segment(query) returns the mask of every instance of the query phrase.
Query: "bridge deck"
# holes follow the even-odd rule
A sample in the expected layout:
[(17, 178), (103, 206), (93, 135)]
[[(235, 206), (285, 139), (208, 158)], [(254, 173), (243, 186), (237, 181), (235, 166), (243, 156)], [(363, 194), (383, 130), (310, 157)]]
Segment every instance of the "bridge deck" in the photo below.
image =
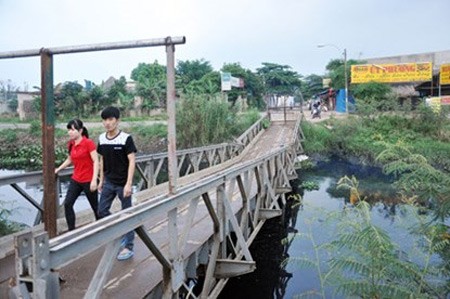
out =
[[(142, 298), (162, 281), (162, 266), (136, 234), (135, 245), (135, 256), (127, 261), (115, 262), (110, 274), (109, 279), (102, 294), (101, 298)], [(178, 179), (177, 184), (179, 188), (195, 185), (196, 181), (211, 176), (232, 166), (263, 156), (280, 147), (294, 142), (296, 121), (285, 121), (271, 121), (270, 126), (247, 147), (242, 154), (231, 160)], [(74, 299), (83, 297), (103, 253), (103, 247), (60, 269), (59, 273), (64, 281), (61, 285), (61, 298)], [(193, 227), (188, 239), (188, 244), (184, 250), (184, 255), (187, 259), (191, 254), (198, 253), (199, 248), (213, 235), (210, 217), (204, 203), (199, 203), (194, 221)], [(144, 225), (152, 240), (162, 253), (167, 256), (168, 246), (168, 240), (167, 215), (159, 215)], [(157, 196), (167, 194), (168, 187), (166, 183), (135, 193), (134, 198), (135, 204), (154, 201)], [(241, 202), (231, 199), (233, 211), (237, 212), (241, 207)], [(178, 213), (185, 214), (187, 208), (179, 207)], [(177, 224), (181, 229), (184, 225), (182, 216)], [(215, 194), (210, 194), (211, 200), (215, 206)]]

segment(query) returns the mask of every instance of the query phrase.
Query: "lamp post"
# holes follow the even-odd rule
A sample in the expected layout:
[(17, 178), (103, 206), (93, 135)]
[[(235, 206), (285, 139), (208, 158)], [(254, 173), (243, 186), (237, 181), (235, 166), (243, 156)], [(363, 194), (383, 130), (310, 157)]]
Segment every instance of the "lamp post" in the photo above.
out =
[(323, 45), (319, 45), (316, 47), (322, 48), (328, 46), (334, 47), (336, 49), (341, 53), (342, 53), (344, 60), (344, 71), (345, 89), (345, 112), (348, 113), (348, 84), (347, 65), (347, 51), (345, 47), (343, 51), (339, 48), (339, 47), (333, 44), (321, 44)]

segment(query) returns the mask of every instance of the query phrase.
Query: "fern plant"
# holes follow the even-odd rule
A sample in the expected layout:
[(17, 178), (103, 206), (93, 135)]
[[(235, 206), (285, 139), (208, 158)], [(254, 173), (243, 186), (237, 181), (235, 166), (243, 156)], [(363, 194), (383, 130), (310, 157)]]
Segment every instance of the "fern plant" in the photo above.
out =
[(409, 196), (416, 196), (422, 205), (431, 205), (437, 217), (443, 220), (450, 215), (450, 175), (431, 166), (425, 157), (419, 154), (412, 152), (410, 148), (401, 142), (395, 144), (385, 144), (386, 149), (379, 154), (377, 160), (385, 165), (383, 168), (386, 173), (395, 175), (398, 179), (395, 185), (403, 192)]
[(341, 232), (334, 241), (330, 243), (329, 249), (339, 253), (330, 260), (331, 283), (336, 286), (336, 291), (347, 296), (357, 296), (363, 298), (411, 298), (418, 294), (410, 289), (407, 284), (399, 284), (399, 280), (408, 282), (407, 276), (411, 277), (418, 272), (416, 265), (399, 259), (398, 250), (386, 232), (372, 224), (369, 204), (361, 200), (354, 209), (346, 209), (346, 219), (340, 224)]
[[(433, 221), (419, 209), (413, 198), (404, 196), (405, 204), (400, 207), (400, 213), (404, 215), (408, 214), (406, 226), (410, 231), (411, 248), (395, 244), (386, 231), (376, 226), (372, 218), (371, 207), (360, 194), (358, 190), (359, 182), (355, 177), (350, 177), (345, 176), (338, 181), (338, 188), (350, 190), (350, 195), (355, 197), (353, 204), (345, 206), (343, 211), (328, 212), (325, 217), (325, 221), (321, 221), (321, 232), (335, 232), (328, 242), (319, 244), (312, 232), (312, 226), (318, 223), (315, 219), (305, 219), (306, 229), (287, 238), (285, 242), (290, 243), (295, 239), (300, 239), (311, 243), (313, 250), (313, 256), (304, 255), (290, 258), (285, 261), (302, 268), (312, 269), (316, 271), (320, 286), (320, 290), (310, 290), (296, 296), (295, 298), (325, 298), (331, 294), (326, 294), (325, 290), (330, 287), (335, 290), (335, 295), (358, 298), (445, 298), (450, 292), (450, 283), (448, 279), (450, 272), (449, 256), (450, 252), (450, 237), (444, 224)], [(323, 209), (318, 214), (323, 219)], [(329, 256), (329, 260), (324, 260), (325, 256)]]
[[(337, 238), (329, 244), (329, 250), (336, 253), (329, 263), (330, 271), (327, 275), (329, 278), (328, 282), (334, 285), (338, 293), (348, 296), (357, 296), (363, 298), (439, 298), (446, 295), (446, 287), (442, 280), (444, 267), (431, 266), (431, 258), (437, 249), (445, 247), (446, 242), (437, 242), (435, 237), (437, 236), (436, 232), (428, 231), (428, 235), (424, 234), (427, 246), (421, 250), (424, 254), (423, 264), (411, 261), (405, 253), (392, 241), (387, 232), (376, 226), (372, 222), (370, 205), (360, 197), (357, 189), (358, 183), (355, 178), (344, 177), (339, 182), (339, 187), (352, 190), (358, 197), (358, 202), (354, 209), (346, 209), (339, 224)], [(421, 217), (417, 212), (414, 217)]]

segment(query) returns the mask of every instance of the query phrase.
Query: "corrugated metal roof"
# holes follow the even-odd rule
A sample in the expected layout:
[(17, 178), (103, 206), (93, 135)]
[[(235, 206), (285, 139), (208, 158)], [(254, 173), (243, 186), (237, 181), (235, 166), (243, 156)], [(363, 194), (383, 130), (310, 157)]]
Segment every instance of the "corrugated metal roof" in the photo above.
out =
[(401, 84), (397, 85), (391, 86), (392, 90), (397, 96), (404, 97), (409, 97), (418, 96), (420, 95), (418, 91), (415, 90), (415, 88), (416, 84)]

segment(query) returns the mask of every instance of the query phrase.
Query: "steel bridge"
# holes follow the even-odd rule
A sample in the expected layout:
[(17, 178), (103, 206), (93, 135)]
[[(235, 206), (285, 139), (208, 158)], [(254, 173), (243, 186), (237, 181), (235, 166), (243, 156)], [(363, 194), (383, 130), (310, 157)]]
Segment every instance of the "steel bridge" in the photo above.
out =
[[(66, 233), (63, 218), (58, 221), (58, 236), (50, 239), (41, 224), (27, 231), (15, 234), (0, 242), (0, 261), (2, 276), (11, 275), (7, 286), (3, 276), (3, 293), (12, 298), (177, 298), (181, 295), (187, 298), (216, 298), (225, 285), (229, 278), (253, 271), (257, 267), (248, 248), (266, 220), (281, 215), (283, 207), (287, 200), (285, 194), (291, 190), (289, 181), (297, 176), (294, 167), (296, 156), (302, 152), (303, 135), (300, 129), (302, 114), (293, 108), (285, 111), (270, 111), (233, 143), (191, 149), (177, 152), (179, 177), (177, 194), (169, 193), (168, 183), (158, 179), (162, 174), (167, 163), (167, 153), (139, 157), (137, 161), (142, 189), (134, 194), (134, 206), (121, 212), (117, 206), (115, 214), (95, 222), (83, 213), (78, 214), (77, 224), (81, 227)], [(138, 236), (133, 259), (123, 262), (115, 261), (122, 235), (133, 228)], [(18, 180), (29, 181), (37, 180), (43, 176), (37, 172), (19, 177), (8, 177), (0, 179), (0, 184), (13, 186)], [(200, 277), (205, 280), (200, 294), (193, 294), (191, 280)]]
[[(256, 266), (249, 247), (266, 220), (281, 215), (287, 199), (285, 194), (291, 190), (290, 180), (296, 177), (295, 162), (298, 154), (302, 152), (303, 135), (300, 128), (302, 113), (294, 107), (283, 107), (279, 110), (272, 109), (234, 142), (180, 151), (176, 151), (175, 126), (174, 45), (185, 44), (185, 37), (160, 39), (32, 50), (0, 53), (0, 59), (35, 56), (41, 57), (41, 90), (43, 145), (43, 171), (0, 178), (0, 185), (10, 185), (38, 210), (35, 225), (31, 229), (0, 239), (0, 298), (88, 298), (216, 298), (230, 278), (254, 271)], [(165, 45), (167, 56), (168, 153), (137, 157), (137, 168), (141, 178), (133, 198), (133, 206), (123, 211), (113, 205), (114, 214), (95, 222), (88, 213), (77, 213), (77, 230), (67, 232), (62, 213), (56, 207), (59, 180), (54, 181), (54, 130), (53, 83), (53, 55), (60, 54), (123, 49)], [(132, 229), (137, 233), (134, 258), (123, 262), (115, 261), (122, 236)], [(45, 188), (41, 204), (19, 186), (20, 182), (40, 182)], [(203, 279), (200, 292), (193, 293), (192, 279)], [(70, 175), (70, 169), (60, 175)]]

